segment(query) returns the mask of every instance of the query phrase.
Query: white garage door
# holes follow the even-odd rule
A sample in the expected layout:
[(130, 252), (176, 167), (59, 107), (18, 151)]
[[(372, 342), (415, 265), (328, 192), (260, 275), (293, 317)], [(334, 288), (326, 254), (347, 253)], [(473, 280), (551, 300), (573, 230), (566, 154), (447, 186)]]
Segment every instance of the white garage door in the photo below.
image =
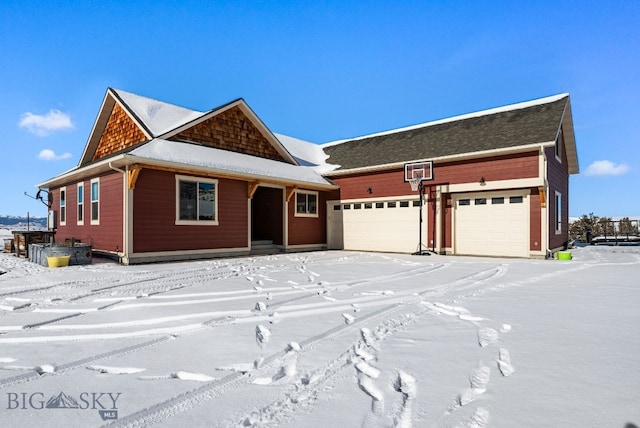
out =
[(507, 191), (505, 192), (494, 192), (462, 194), (454, 196), (455, 208), (454, 229), (455, 253), (465, 255), (476, 255), (529, 257), (529, 198), (527, 192), (517, 191)]
[[(419, 237), (419, 200), (405, 200), (365, 201), (348, 203), (344, 202), (330, 202), (328, 208), (328, 238), (329, 248), (336, 249), (341, 244), (344, 249), (351, 250), (412, 253), (418, 249)], [(427, 207), (426, 202), (423, 208), (423, 244), (428, 247), (426, 232), (428, 223), (427, 218)], [(342, 240), (338, 239), (341, 232)]]

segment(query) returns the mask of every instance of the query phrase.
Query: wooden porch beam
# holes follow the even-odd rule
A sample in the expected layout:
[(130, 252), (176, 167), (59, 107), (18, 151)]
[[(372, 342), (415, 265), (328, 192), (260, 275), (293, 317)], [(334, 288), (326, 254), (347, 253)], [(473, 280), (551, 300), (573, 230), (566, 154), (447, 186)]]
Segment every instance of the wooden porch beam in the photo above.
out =
[(286, 200), (287, 204), (291, 199), (296, 190), (296, 187), (287, 187), (286, 190)]
[(540, 187), (538, 188), (539, 192), (540, 202), (541, 208), (545, 208), (546, 206), (546, 199), (544, 187)]
[(127, 174), (128, 184), (128, 189), (131, 190), (135, 189), (135, 185), (142, 167), (139, 165), (134, 165), (128, 170)]
[(249, 182), (248, 185), (248, 198), (251, 199), (252, 199), (256, 191), (260, 184), (258, 183), (260, 182)]

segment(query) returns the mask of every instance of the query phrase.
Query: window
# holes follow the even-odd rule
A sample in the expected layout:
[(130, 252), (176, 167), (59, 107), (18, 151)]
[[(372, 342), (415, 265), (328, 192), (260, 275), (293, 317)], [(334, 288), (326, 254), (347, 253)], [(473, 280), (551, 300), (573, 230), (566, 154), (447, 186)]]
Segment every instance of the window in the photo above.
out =
[(351, 208), (351, 204), (344, 204), (343, 207), (344, 210), (350, 210)]
[(176, 176), (176, 205), (177, 209), (176, 218), (176, 224), (187, 225), (218, 225), (217, 210), (217, 180), (182, 176)]
[(377, 202), (375, 205), (376, 209), (383, 208), (384, 208), (384, 203), (382, 202)]
[(97, 178), (91, 180), (91, 224), (99, 224), (99, 179)]
[(61, 187), (60, 190), (60, 225), (66, 225), (66, 187)]
[(561, 163), (562, 163), (562, 154), (564, 142), (563, 133), (562, 128), (560, 128), (560, 131), (557, 138), (555, 142), (555, 156), (557, 160)]
[(362, 205), (359, 203), (355, 203), (354, 205), (354, 209), (361, 209)]
[(334, 205), (333, 208), (334, 211), (339, 211), (341, 210), (341, 206), (339, 205)]
[(409, 201), (401, 201), (400, 203), (400, 207), (409, 207)]
[(373, 205), (372, 207), (372, 203), (365, 203), (364, 206), (365, 209), (372, 209)]
[(415, 200), (412, 202), (412, 206), (415, 207), (420, 207), (420, 200)]
[(477, 205), (486, 205), (487, 201), (486, 198), (477, 198), (474, 200), (474, 204)]
[(77, 186), (77, 224), (79, 225), (83, 225), (84, 223), (84, 210), (83, 197), (84, 199), (83, 191), (84, 187), (83, 183), (78, 183)]
[(491, 198), (491, 203), (494, 204), (504, 204), (504, 197), (495, 197)]
[(523, 203), (523, 197), (521, 196), (512, 196), (509, 198), (509, 202), (512, 204), (519, 203)]
[(470, 199), (461, 199), (458, 201), (458, 205), (461, 206), (469, 206), (470, 204)]
[(562, 231), (562, 209), (561, 205), (562, 201), (561, 202), (562, 197), (560, 193), (556, 191), (555, 194), (555, 217), (554, 221), (555, 227), (555, 233), (559, 235)]
[(396, 208), (396, 202), (387, 202), (387, 208)]
[(318, 192), (304, 191), (296, 191), (296, 211), (295, 215), (299, 217), (318, 217), (317, 206), (318, 196)]

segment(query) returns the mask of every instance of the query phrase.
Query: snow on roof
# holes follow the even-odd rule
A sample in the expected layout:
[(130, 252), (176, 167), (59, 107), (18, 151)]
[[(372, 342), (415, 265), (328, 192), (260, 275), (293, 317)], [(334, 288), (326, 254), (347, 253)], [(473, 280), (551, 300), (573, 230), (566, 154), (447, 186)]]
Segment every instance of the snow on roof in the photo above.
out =
[(329, 164), (325, 161), (330, 157), (325, 153), (320, 145), (278, 133), (273, 133), (274, 135), (296, 160), (301, 166), (317, 167), (314, 169), (320, 173), (328, 172), (338, 167), (337, 166)]
[(154, 137), (161, 135), (189, 122), (203, 115), (205, 113), (170, 104), (117, 89), (112, 89), (126, 106), (140, 119)]
[(286, 163), (201, 145), (158, 139), (154, 139), (148, 143), (131, 151), (129, 155), (153, 160), (204, 167), (244, 175), (252, 176), (256, 178), (267, 178), (325, 186), (334, 186), (324, 179), (316, 169), (312, 167), (294, 165)]
[(391, 134), (445, 123), (463, 120), (471, 118), (484, 116), (531, 107), (537, 105), (545, 104), (554, 102), (569, 96), (568, 92), (556, 95), (514, 104), (475, 112), (418, 124), (409, 126), (351, 138), (338, 140), (321, 144), (321, 147), (327, 147), (340, 144), (348, 141), (352, 141)]

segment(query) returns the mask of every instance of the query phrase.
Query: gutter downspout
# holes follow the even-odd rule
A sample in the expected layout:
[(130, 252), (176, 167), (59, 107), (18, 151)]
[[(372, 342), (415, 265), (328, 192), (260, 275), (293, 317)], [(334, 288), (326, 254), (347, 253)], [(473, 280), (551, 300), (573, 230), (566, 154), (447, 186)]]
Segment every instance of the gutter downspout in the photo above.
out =
[(123, 237), (123, 246), (122, 251), (119, 255), (121, 264), (128, 264), (129, 255), (131, 251), (131, 221), (130, 209), (133, 207), (131, 202), (132, 194), (128, 187), (127, 181), (128, 165), (125, 170), (113, 166), (112, 162), (108, 163), (109, 168), (115, 171), (123, 174), (123, 191), (122, 195), (123, 199), (123, 231), (122, 229)]
[(544, 147), (540, 147), (541, 152), (542, 168), (545, 196), (545, 205), (541, 213), (542, 226), (542, 231), (541, 236), (542, 240), (540, 248), (545, 250), (545, 258), (549, 258), (550, 251), (549, 246), (549, 186), (547, 177), (548, 171), (548, 162), (546, 154)]

